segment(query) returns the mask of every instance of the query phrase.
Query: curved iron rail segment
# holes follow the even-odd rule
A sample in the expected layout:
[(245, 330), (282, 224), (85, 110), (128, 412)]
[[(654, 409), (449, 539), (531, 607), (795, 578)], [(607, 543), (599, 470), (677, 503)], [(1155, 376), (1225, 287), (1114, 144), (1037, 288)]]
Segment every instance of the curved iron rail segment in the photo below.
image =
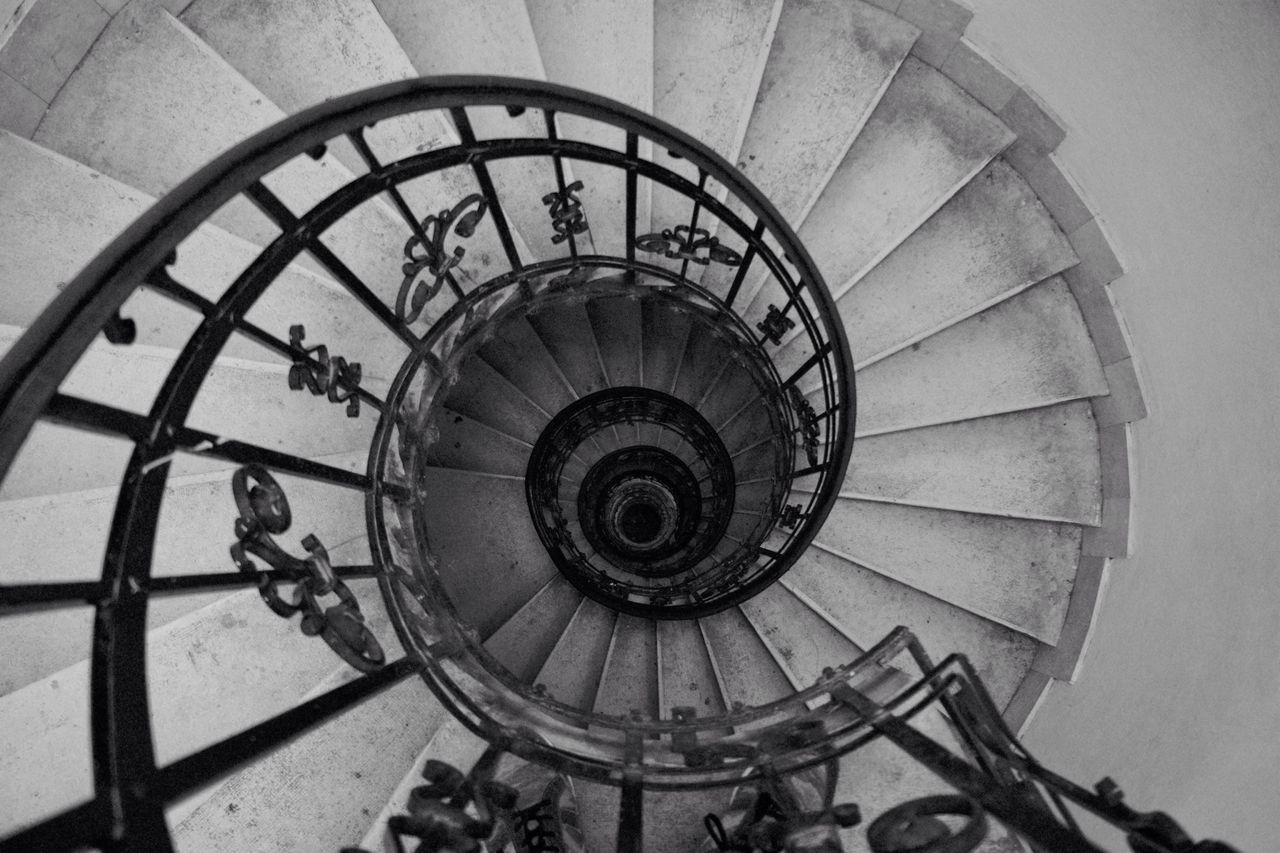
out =
[[(113, 436), (131, 445), (97, 579), (0, 586), (0, 615), (87, 604), (95, 609), (89, 683), (94, 797), (0, 841), (0, 850), (172, 850), (164, 808), (405, 679), (420, 676), (448, 711), (491, 745), (469, 774), (429, 761), (418, 813), (392, 819), (396, 836), (478, 838), (510, 820), (515, 803), (493, 777), (502, 755), (513, 755), (621, 788), (620, 849), (639, 850), (643, 792), (755, 784), (761, 791), (753, 821), (801, 834), (859, 823), (857, 806), (832, 802), (839, 757), (880, 738), (890, 741), (959, 789), (961, 799), (907, 805), (901, 819), (937, 832), (935, 813), (966, 816), (961, 841), (982, 835), (984, 810), (1049, 849), (1091, 851), (1064, 800), (1102, 816), (1157, 853), (1227, 850), (1191, 844), (1165, 816), (1128, 811), (1114, 786), (1087, 793), (1037, 765), (1007, 730), (966, 660), (954, 656), (935, 668), (905, 628), (787, 699), (706, 718), (681, 707), (666, 721), (585, 713), (517, 679), (489, 655), (475, 629), (462, 622), (437, 568), (426, 518), (440, 507), (422, 475), (433, 439), (430, 424), (461, 365), (504, 322), (549, 301), (640, 291), (707, 320), (737, 348), (767, 406), (775, 453), (766, 510), (732, 555), (715, 557), (697, 532), (715, 538), (733, 478), (727, 454), (656, 395), (635, 393), (634, 409), (596, 415), (651, 422), (689, 438), (695, 461), (677, 464), (655, 454), (612, 458), (590, 503), (595, 536), (639, 564), (652, 536), (672, 562), (615, 594), (614, 607), (687, 618), (733, 604), (781, 576), (808, 546), (831, 510), (850, 457), (856, 409), (851, 351), (834, 302), (813, 260), (775, 208), (730, 164), (682, 131), (611, 100), (543, 82), (477, 76), (412, 79), (341, 97), (296, 115), (230, 149), (159, 201), (83, 269), (0, 362), (0, 473), (9, 471), (37, 421)], [(148, 607), (152, 596), (257, 588), (264, 606), (326, 644), (361, 676), (162, 767), (157, 761), (146, 672)], [(373, 418), (374, 434), (363, 473), (187, 424), (206, 378), (235, 335), (278, 355), (288, 374), (280, 391), (326, 397), (331, 418)], [(146, 414), (61, 391), (63, 381), (100, 334), (121, 347), (136, 341), (139, 328), (121, 307), (142, 287), (185, 308), (197, 322)], [(390, 387), (371, 390), (359, 340), (313, 340), (300, 322), (283, 338), (249, 319), (251, 310), (291, 264), (305, 256), (379, 323), (402, 353)], [(232, 563), (224, 573), (169, 574), (152, 562), (173, 460), (197, 456), (234, 464), (225, 540), (212, 544)], [(202, 294), (174, 273), (185, 239), (236, 198), (247, 199), (280, 233), (215, 297)], [(334, 564), (322, 530), (302, 530), (303, 558), (276, 541), (293, 522), (281, 474), (363, 495), (372, 565)], [(364, 280), (326, 239), (349, 214), (378, 197), (403, 221), (403, 255), (390, 287)], [(319, 159), (336, 140), (350, 143), (367, 169), (305, 210), (294, 210), (269, 188), (271, 173), (293, 160)], [(551, 165), (555, 183), (537, 194), (555, 257), (535, 257), (512, 225), (513, 187), (503, 182), (504, 164), (532, 159)], [(599, 164), (622, 172), (621, 250), (596, 252), (584, 183), (570, 175), (574, 162)], [(370, 135), (379, 122), (433, 110), (451, 122), (458, 141), (439, 149), (383, 158)], [(543, 134), (499, 139), (477, 138), (472, 114), (494, 108), (541, 115)], [(416, 211), (401, 187), (446, 169), (469, 176), (473, 190)], [(375, 577), (401, 649), (382, 648), (347, 580)], [(688, 221), (640, 225), (639, 195), (657, 186), (687, 201)], [(932, 706), (941, 706), (957, 732), (963, 758), (922, 736), (910, 723)], [(812, 770), (826, 773), (827, 797), (818, 813), (799, 809), (783, 777)], [(617, 149), (561, 137), (560, 113), (621, 131)], [(747, 318), (740, 300), (749, 275), (764, 280), (768, 313)], [(501, 250), (483, 271), (469, 244), (484, 228)], [(565, 548), (563, 569), (581, 585), (604, 583)], [(692, 180), (640, 153), (666, 150), (692, 167)], [(700, 270), (732, 270), (728, 284), (702, 285)], [(729, 845), (732, 828), (710, 815), (711, 835)], [(890, 820), (876, 834), (898, 845), (903, 831)], [(893, 662), (906, 655), (922, 674), (909, 680)], [(783, 346), (799, 354), (780, 369)], [(535, 514), (550, 498), (530, 494)]]

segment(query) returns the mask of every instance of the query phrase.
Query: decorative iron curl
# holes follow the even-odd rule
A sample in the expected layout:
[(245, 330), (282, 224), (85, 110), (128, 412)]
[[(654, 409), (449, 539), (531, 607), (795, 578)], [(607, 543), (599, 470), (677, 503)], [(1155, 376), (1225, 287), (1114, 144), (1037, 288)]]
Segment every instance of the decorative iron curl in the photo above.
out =
[[(308, 636), (321, 636), (334, 652), (356, 669), (366, 672), (374, 671), (385, 663), (385, 654), (363, 617), (357, 599), (344, 582), (336, 576), (326, 549), (314, 534), (309, 534), (300, 541), (311, 556), (299, 559), (284, 551), (274, 540), (273, 535), (283, 534), (291, 524), (291, 511), (283, 489), (262, 465), (250, 464), (237, 469), (232, 476), (232, 490), (239, 516), (233, 525), (237, 540), (230, 548), (230, 556), (240, 572), (257, 579), (258, 592), (270, 610), (285, 619), (302, 612), (301, 631)], [(274, 568), (278, 577), (267, 575), (250, 557), (251, 553)], [(281, 582), (295, 584), (292, 600), (285, 599), (278, 588)], [(338, 596), (338, 603), (324, 608), (318, 598), (330, 594)]]
[[(464, 247), (454, 246), (452, 253), (446, 251), (445, 242), (450, 232), (464, 238), (471, 238), (487, 210), (487, 202), (482, 195), (474, 193), (465, 197), (450, 209), (442, 209), (439, 213), (427, 216), (420, 224), (425, 241), (417, 234), (410, 237), (405, 245), (404, 252), (407, 262), (402, 265), (403, 278), (395, 306), (396, 315), (406, 324), (416, 321), (429, 301), (438, 294), (451, 270), (460, 263), (465, 254)], [(418, 277), (425, 269), (433, 279), (429, 282)]]
[[(732, 267), (740, 264), (743, 260), (738, 253), (720, 244), (718, 238), (711, 236), (707, 229), (680, 225), (673, 229), (667, 228), (659, 232), (642, 235), (635, 238), (635, 247), (641, 251), (661, 254), (670, 259), (685, 260), (701, 265), (708, 265), (713, 261)], [(706, 256), (698, 254), (706, 249)]]

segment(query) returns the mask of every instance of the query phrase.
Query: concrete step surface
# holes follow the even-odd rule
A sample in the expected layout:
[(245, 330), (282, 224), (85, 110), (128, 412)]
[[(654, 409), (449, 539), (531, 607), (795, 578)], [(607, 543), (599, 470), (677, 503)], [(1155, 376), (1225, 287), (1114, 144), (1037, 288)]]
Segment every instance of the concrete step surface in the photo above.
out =
[(557, 573), (510, 618), (486, 640), (485, 647), (498, 661), (517, 677), (528, 683), (536, 683), (536, 678), (584, 598), (561, 574)]
[(651, 720), (659, 717), (658, 669), (656, 623), (652, 620), (619, 613), (613, 630), (606, 662), (595, 698), (594, 713), (615, 716), (630, 716), (634, 710)]
[(1052, 645), (1057, 641), (1068, 603), (1080, 548), (1081, 529), (1075, 525), (996, 517), (840, 498), (815, 542), (873, 570), (939, 598)]
[(558, 701), (583, 711), (589, 711), (593, 708), (607, 657), (617, 613), (585, 596), (537, 676), (537, 682), (545, 685), (549, 695)]

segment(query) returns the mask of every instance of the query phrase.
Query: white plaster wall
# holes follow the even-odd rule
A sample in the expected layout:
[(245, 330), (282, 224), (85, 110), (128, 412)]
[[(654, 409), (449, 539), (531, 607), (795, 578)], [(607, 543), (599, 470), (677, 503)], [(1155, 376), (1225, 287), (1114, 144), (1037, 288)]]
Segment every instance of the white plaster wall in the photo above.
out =
[(967, 35), (1036, 91), (1061, 117), (1069, 133), (1057, 155), (1099, 212), (1127, 273), (1113, 288), (1133, 338), (1151, 416), (1134, 426), (1134, 554), (1113, 564), (1110, 587), (1079, 683), (1055, 686), (1029, 730), (1028, 745), (1043, 760), (1083, 783), (1114, 773), (1133, 806), (1166, 808), (1194, 834), (1221, 837), (1247, 851), (1275, 850), (1280, 836), (1280, 545), (1280, 108), (1280, 3), (1244, 0), (969, 0), (976, 13)]

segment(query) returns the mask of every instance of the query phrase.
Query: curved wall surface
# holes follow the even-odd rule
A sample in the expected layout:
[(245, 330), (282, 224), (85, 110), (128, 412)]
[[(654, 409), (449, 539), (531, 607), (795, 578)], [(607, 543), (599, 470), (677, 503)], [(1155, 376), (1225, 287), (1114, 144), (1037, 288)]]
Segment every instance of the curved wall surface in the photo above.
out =
[(1075, 685), (1055, 684), (1027, 732), (1028, 746), (1043, 760), (1081, 782), (1114, 773), (1138, 809), (1159, 807), (1177, 816), (1194, 836), (1222, 837), (1245, 850), (1273, 849), (1280, 822), (1274, 807), (1280, 784), (1280, 527), (1275, 520), (1280, 501), (1280, 89), (1280, 4), (1270, 2), (975, 0), (967, 38), (1008, 67), (1057, 111), (1068, 134), (1055, 155), (1099, 215), (1126, 272), (1111, 288), (1131, 333), (1150, 417), (1132, 425), (1131, 460), (1135, 493), (1132, 557), (1115, 561), (1087, 660)]

